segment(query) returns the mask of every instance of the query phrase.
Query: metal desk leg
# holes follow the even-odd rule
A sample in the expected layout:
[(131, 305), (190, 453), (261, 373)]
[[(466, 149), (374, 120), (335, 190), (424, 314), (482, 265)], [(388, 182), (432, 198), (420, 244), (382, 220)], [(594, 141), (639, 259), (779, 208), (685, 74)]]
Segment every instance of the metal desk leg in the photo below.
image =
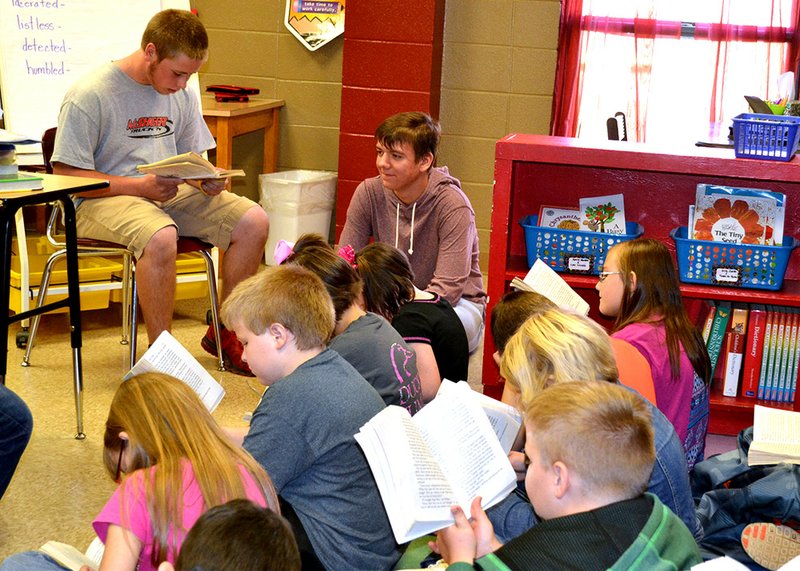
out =
[(7, 367), (8, 348), (9, 306), (12, 228), (15, 209), (10, 209), (0, 204), (0, 324), (0, 328), (3, 332), (0, 336), (0, 384), (5, 384), (5, 379)]
[(73, 355), (74, 388), (77, 428), (76, 439), (84, 439), (85, 435), (83, 431), (83, 403), (81, 349), (82, 344), (81, 333), (80, 298), (80, 288), (78, 266), (76, 221), (74, 204), (68, 196), (67, 198), (61, 200), (64, 214), (64, 220), (66, 239), (66, 255), (70, 326), (71, 344)]

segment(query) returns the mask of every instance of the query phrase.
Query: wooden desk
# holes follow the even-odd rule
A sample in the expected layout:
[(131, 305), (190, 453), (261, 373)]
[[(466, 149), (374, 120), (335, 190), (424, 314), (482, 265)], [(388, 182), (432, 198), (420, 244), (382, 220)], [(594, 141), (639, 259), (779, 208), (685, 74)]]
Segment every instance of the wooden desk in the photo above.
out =
[[(70, 325), (77, 427), (76, 439), (83, 439), (82, 384), (80, 299), (78, 265), (77, 236), (75, 220), (75, 209), (70, 194), (109, 187), (109, 182), (101, 179), (41, 174), (45, 183), (43, 190), (27, 191), (10, 191), (0, 193), (0, 293), (0, 330), (5, 331), (0, 336), (0, 383), (5, 384), (7, 361), (8, 327), (11, 323), (27, 319), (41, 313), (64, 307), (69, 307)], [(11, 244), (16, 212), (23, 206), (48, 203), (59, 200), (63, 207), (66, 238), (66, 252), (68, 294), (65, 299), (9, 316), (9, 299), (12, 252)]]
[(262, 173), (274, 172), (277, 168), (277, 158), (279, 135), (279, 109), (285, 104), (284, 100), (251, 99), (247, 102), (216, 102), (213, 97), (202, 96), (203, 117), (217, 142), (216, 154), (216, 166), (227, 169), (232, 168), (232, 154), (233, 140), (235, 136), (256, 131), (260, 129), (264, 129), (264, 152)]

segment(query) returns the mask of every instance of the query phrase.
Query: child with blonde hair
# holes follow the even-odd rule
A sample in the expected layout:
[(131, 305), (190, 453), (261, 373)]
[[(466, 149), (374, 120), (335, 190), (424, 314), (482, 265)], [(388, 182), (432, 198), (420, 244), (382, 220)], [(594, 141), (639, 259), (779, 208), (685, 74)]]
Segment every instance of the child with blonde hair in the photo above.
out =
[(683, 304), (676, 270), (670, 253), (664, 244), (656, 240), (643, 238), (619, 243), (609, 250), (596, 287), (600, 297), (599, 309), (602, 314), (616, 318), (612, 334), (615, 339), (629, 344), (645, 357), (649, 365), (658, 407), (673, 424), (685, 448), (689, 470), (704, 457), (705, 440), (708, 426), (709, 386), (712, 374), (708, 353), (700, 333), (689, 318)]
[(240, 283), (222, 305), (222, 318), (233, 327), (244, 348), (243, 357), (261, 384), (269, 387), (253, 413), (249, 428), (228, 430), (229, 434), (240, 442), (269, 473), (282, 500), (283, 515), (290, 521), (301, 553), (303, 569), (390, 569), (400, 556), (375, 482), (365, 458), (353, 437), (365, 423), (385, 407), (380, 395), (341, 355), (325, 346), (335, 327), (335, 311), (326, 287), (317, 275), (297, 265), (289, 264), (265, 269)]
[[(506, 379), (506, 385), (517, 395), (517, 407), (523, 412), (528, 403), (549, 386), (576, 381), (594, 381), (617, 382), (617, 366), (609, 337), (602, 327), (587, 317), (571, 312), (551, 307), (534, 312), (505, 343), (500, 366), (501, 375)], [(648, 490), (679, 516), (698, 539), (702, 537), (703, 531), (696, 518), (683, 448), (671, 423), (651, 402), (645, 401), (651, 410), (652, 424), (655, 435), (656, 460), (649, 477)], [(507, 540), (513, 538), (537, 523), (529, 504), (514, 493), (508, 498), (489, 510), (497, 534)], [(522, 472), (526, 469), (520, 453), (511, 452), (510, 458), (516, 471)]]
[[(162, 561), (174, 562), (187, 532), (201, 515), (210, 508), (236, 498), (246, 498), (279, 513), (278, 501), (272, 482), (262, 467), (245, 451), (231, 443), (194, 391), (182, 381), (161, 373), (147, 373), (135, 376), (121, 384), (112, 401), (105, 429), (103, 460), (107, 471), (120, 485), (93, 522), (94, 529), (106, 546), (99, 571), (155, 570)], [(30, 552), (5, 560), (2, 569), (62, 569), (55, 561), (40, 553)]]
[(439, 532), (434, 548), (441, 553), (453, 571), (471, 569), (476, 562), (482, 570), (547, 569), (625, 570), (635, 568), (660, 571), (689, 569), (701, 561), (699, 550), (692, 536), (678, 517), (655, 496), (644, 493), (655, 457), (651, 414), (646, 400), (622, 387), (609, 383), (590, 381), (558, 383), (525, 400), (526, 453), (529, 460), (525, 483), (533, 508), (542, 520), (538, 525), (505, 545), (499, 543), (477, 497), (471, 505), (471, 523), (458, 505), (452, 508), (455, 524)]

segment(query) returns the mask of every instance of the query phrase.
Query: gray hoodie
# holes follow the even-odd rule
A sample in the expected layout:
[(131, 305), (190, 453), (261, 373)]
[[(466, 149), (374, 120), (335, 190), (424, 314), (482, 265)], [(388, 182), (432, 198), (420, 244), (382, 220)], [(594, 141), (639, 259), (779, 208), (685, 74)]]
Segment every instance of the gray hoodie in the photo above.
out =
[(486, 300), (479, 263), (479, 248), (474, 211), (458, 180), (450, 175), (446, 167), (432, 168), (426, 189), (414, 203), (405, 206), (390, 190), (383, 187), (380, 176), (367, 179), (358, 186), (349, 204), (345, 225), (339, 241), (340, 245), (351, 245), (356, 251), (367, 244), (370, 238), (394, 245), (406, 254), (415, 275), (415, 285), (420, 289), (439, 293), (454, 306), (462, 298), (485, 307)]

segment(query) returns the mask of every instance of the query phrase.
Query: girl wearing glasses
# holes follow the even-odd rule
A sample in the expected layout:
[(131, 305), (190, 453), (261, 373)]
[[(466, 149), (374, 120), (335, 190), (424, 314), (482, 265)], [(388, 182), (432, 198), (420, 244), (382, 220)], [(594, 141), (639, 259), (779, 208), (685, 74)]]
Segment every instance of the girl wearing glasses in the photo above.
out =
[(676, 271), (669, 251), (662, 243), (652, 239), (643, 238), (619, 243), (609, 250), (596, 287), (600, 297), (599, 309), (602, 314), (616, 318), (611, 338), (629, 344), (645, 357), (650, 366), (658, 407), (673, 424), (686, 450), (688, 467), (703, 459), (708, 422), (708, 387), (711, 379), (710, 360), (700, 333), (689, 318), (683, 304)]

